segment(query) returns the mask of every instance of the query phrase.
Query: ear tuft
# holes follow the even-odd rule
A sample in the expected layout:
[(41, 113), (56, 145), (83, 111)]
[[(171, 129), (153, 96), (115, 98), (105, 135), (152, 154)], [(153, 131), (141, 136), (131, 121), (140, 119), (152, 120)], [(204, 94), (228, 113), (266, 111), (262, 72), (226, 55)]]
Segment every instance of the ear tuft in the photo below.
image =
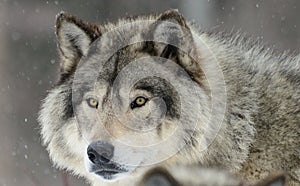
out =
[(61, 54), (61, 72), (65, 74), (70, 73), (75, 68), (81, 57), (86, 55), (88, 51), (90, 44), (99, 37), (101, 36), (101, 34), (99, 26), (87, 23), (69, 14), (64, 12), (60, 12), (56, 17), (56, 34), (58, 42), (58, 46)]

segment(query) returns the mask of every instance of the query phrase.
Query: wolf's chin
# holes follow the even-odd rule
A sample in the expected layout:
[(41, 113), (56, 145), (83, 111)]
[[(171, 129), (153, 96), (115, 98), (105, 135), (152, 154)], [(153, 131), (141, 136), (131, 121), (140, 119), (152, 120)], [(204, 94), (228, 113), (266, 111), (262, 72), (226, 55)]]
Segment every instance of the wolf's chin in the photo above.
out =
[(120, 180), (125, 177), (129, 174), (129, 172), (125, 172), (117, 173), (108, 171), (102, 172), (104, 171), (98, 171), (93, 173), (95, 174), (95, 175), (103, 181), (106, 182), (114, 182)]

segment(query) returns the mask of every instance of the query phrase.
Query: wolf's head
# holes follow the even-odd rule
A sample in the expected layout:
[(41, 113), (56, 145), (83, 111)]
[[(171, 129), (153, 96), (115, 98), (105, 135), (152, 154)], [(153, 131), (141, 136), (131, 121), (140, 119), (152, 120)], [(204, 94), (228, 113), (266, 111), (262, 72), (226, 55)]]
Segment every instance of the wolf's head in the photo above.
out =
[(201, 61), (195, 36), (182, 16), (175, 10), (170, 10), (156, 17), (145, 17), (134, 19), (129, 18), (122, 20), (115, 24), (97, 25), (86, 23), (66, 13), (62, 13), (57, 16), (56, 29), (59, 51), (61, 58), (60, 78), (56, 87), (52, 90), (44, 101), (40, 116), (43, 139), (52, 159), (57, 166), (71, 170), (92, 180), (100, 178), (106, 181), (111, 181), (119, 178), (129, 173), (135, 174), (143, 167), (162, 162), (184, 161), (188, 162), (199, 161), (198, 147), (207, 145), (203, 133), (212, 131), (208, 128), (209, 108), (209, 91), (203, 72), (200, 67)]

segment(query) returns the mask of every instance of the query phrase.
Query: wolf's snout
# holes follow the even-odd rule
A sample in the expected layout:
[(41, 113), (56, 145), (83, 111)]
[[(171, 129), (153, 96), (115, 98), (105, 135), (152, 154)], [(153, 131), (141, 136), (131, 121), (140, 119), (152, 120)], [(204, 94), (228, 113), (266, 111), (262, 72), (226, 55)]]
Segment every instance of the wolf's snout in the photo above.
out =
[(105, 141), (97, 141), (90, 144), (87, 149), (87, 153), (89, 160), (93, 163), (97, 165), (108, 163), (109, 163), (113, 156), (114, 152), (114, 147), (109, 143)]

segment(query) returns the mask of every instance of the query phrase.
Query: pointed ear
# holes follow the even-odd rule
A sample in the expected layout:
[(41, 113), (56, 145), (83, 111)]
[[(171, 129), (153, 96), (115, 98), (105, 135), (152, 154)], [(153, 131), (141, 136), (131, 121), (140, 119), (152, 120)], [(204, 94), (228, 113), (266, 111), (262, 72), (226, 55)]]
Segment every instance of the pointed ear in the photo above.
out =
[(58, 46), (60, 51), (61, 57), (61, 74), (68, 74), (74, 70), (81, 57), (86, 55), (90, 45), (96, 39), (101, 36), (101, 34), (99, 26), (87, 23), (67, 13), (62, 12), (56, 16), (56, 34), (58, 42)]
[(184, 68), (190, 76), (200, 83), (203, 74), (201, 69), (199, 66), (199, 55), (197, 51), (196, 45), (194, 41), (192, 33), (190, 29), (183, 16), (176, 10), (168, 10), (160, 15), (152, 26), (151, 31), (153, 34), (152, 39), (156, 41), (162, 41), (162, 43), (155, 43), (155, 47), (156, 51), (160, 57), (170, 59), (177, 62), (180, 66)]
[(255, 185), (256, 186), (285, 186), (286, 184), (286, 175), (282, 173), (278, 173), (280, 174), (271, 175), (266, 178), (260, 182)]

